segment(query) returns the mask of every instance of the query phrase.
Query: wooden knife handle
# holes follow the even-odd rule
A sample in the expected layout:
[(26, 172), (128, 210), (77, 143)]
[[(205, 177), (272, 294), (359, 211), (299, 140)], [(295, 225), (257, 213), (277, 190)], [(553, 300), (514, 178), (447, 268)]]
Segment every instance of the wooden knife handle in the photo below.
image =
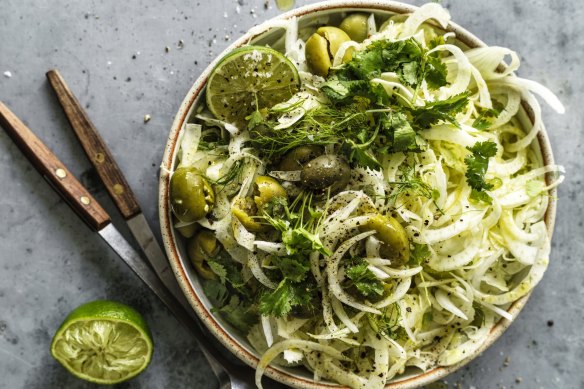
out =
[(58, 71), (54, 69), (47, 72), (46, 75), (59, 100), (62, 107), (84, 150), (100, 177), (110, 195), (123, 217), (127, 220), (141, 212), (139, 205), (131, 189), (104, 141)]
[(99, 231), (110, 223), (110, 217), (106, 212), (64, 165), (38, 137), (13, 113), (0, 101), (0, 124), (34, 166), (66, 201), (70, 206), (92, 229)]

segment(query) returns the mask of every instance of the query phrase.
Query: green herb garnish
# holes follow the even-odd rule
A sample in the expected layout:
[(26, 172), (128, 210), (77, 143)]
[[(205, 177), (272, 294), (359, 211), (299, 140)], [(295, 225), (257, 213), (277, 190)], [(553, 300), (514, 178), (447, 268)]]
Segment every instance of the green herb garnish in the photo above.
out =
[(491, 141), (487, 141), (483, 142), (478, 142), (471, 147), (466, 148), (473, 153), (464, 159), (467, 166), (467, 170), (465, 174), (467, 182), (472, 189), (470, 197), (472, 199), (490, 204), (492, 203), (492, 198), (484, 191), (493, 189), (493, 185), (485, 181), (484, 176), (488, 169), (489, 158), (495, 156), (497, 152), (497, 144)]
[(383, 284), (368, 267), (368, 262), (361, 258), (352, 258), (350, 261), (351, 265), (345, 268), (345, 273), (348, 279), (346, 281), (344, 287), (349, 288), (353, 286), (356, 288), (359, 293), (366, 297), (375, 296), (382, 296), (384, 292)]

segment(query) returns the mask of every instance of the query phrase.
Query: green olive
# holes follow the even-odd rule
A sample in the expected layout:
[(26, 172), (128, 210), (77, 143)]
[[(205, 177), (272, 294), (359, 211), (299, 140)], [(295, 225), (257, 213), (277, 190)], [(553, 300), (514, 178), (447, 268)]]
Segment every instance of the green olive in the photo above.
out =
[(285, 190), (279, 183), (276, 179), (268, 176), (259, 176), (255, 179), (254, 184), (255, 189), (254, 201), (258, 209), (262, 209), (275, 198), (287, 198), (287, 194)]
[(342, 21), (339, 27), (341, 29), (353, 40), (357, 42), (361, 42), (368, 37), (368, 15), (361, 13), (356, 13), (348, 16)]
[(406, 231), (400, 223), (393, 217), (385, 215), (378, 214), (373, 217), (365, 224), (360, 227), (360, 231), (368, 231), (372, 230), (377, 231), (375, 235), (382, 243), (380, 251), (381, 256), (391, 260), (393, 264), (398, 266), (404, 264), (409, 260), (410, 252), (409, 242)]
[(208, 266), (207, 261), (218, 254), (220, 250), (220, 247), (214, 234), (209, 231), (205, 230), (200, 232), (192, 239), (188, 242), (187, 249), (187, 253), (197, 272), (205, 279), (216, 279), (217, 277), (215, 273)]
[(330, 187), (330, 194), (335, 194), (341, 190), (349, 183), (351, 170), (347, 162), (339, 156), (331, 155), (322, 155), (306, 163), (301, 172), (301, 182), (306, 186), (313, 190), (319, 191), (323, 191)]
[[(175, 226), (175, 228), (182, 236), (186, 238), (190, 238), (194, 236), (196, 232), (198, 232), (200, 225), (197, 223), (192, 223), (178, 227)], [(175, 223), (172, 224), (176, 224), (176, 220), (175, 218)]]
[(256, 206), (254, 201), (250, 198), (243, 198), (239, 197), (233, 202), (231, 209), (232, 213), (243, 225), (248, 231), (255, 232), (264, 232), (269, 230), (271, 228), (266, 224), (262, 224), (256, 216), (258, 212), (257, 206)]
[(254, 194), (253, 198), (237, 198), (234, 202), (231, 209), (233, 214), (244, 226), (248, 230), (252, 232), (264, 232), (270, 229), (269, 225), (261, 223), (256, 216), (266, 205), (276, 198), (287, 198), (287, 194), (284, 188), (280, 185), (278, 181), (271, 177), (265, 176), (258, 176), (254, 181)]
[(306, 163), (311, 160), (323, 154), (324, 150), (321, 146), (315, 145), (303, 145), (298, 147), (297, 147), (287, 153), (282, 159), (279, 165), (279, 170), (286, 171), (292, 171), (301, 170)]
[[(306, 59), (308, 64), (314, 73), (323, 77), (327, 76), (335, 56), (341, 44), (351, 40), (349, 36), (342, 30), (336, 27), (327, 26), (319, 28), (307, 41), (305, 49)], [(347, 50), (342, 58), (344, 63), (352, 58), (352, 50)]]
[(172, 211), (179, 220), (187, 223), (196, 221), (204, 217), (213, 209), (215, 197), (212, 187), (196, 168), (182, 167), (176, 170), (172, 176), (170, 184), (170, 198)]

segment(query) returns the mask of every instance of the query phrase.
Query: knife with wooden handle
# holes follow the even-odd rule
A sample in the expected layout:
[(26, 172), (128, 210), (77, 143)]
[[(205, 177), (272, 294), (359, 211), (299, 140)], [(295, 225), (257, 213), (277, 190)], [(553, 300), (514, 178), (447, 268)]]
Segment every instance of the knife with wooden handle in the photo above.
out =
[(243, 366), (236, 365), (218, 353), (210, 342), (208, 336), (200, 329), (199, 324), (191, 315), (192, 310), (186, 309), (173, 295), (141, 257), (124, 238), (111, 222), (110, 216), (65, 166), (39, 138), (16, 116), (0, 101), (0, 124), (38, 171), (61, 196), (65, 199), (68, 204), (91, 229), (97, 232), (142, 281), (148, 286), (169, 309), (182, 325), (194, 335), (215, 374), (219, 380), (221, 389), (251, 389), (253, 385), (253, 371)]
[(148, 224), (132, 191), (105, 142), (100, 135), (79, 102), (65, 82), (57, 69), (47, 71), (46, 75), (69, 121), (86, 154), (96, 170), (100, 178), (118, 209), (126, 221), (130, 230), (153, 268), (166, 286), (184, 306), (190, 310), (190, 306), (179, 287), (174, 275), (169, 266), (168, 261)]

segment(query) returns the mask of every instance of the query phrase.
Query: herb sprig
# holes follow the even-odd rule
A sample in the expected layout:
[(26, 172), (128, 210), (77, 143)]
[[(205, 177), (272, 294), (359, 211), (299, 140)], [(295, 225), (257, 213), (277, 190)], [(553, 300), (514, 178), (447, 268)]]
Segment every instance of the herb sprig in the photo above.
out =
[(484, 177), (488, 169), (489, 158), (495, 156), (497, 152), (497, 144), (491, 141), (487, 141), (483, 142), (477, 142), (471, 147), (466, 148), (473, 153), (465, 158), (465, 163), (467, 166), (467, 170), (465, 174), (467, 182), (472, 189), (470, 198), (479, 201), (489, 204), (492, 204), (492, 197), (484, 191), (493, 189), (494, 185), (485, 181)]

